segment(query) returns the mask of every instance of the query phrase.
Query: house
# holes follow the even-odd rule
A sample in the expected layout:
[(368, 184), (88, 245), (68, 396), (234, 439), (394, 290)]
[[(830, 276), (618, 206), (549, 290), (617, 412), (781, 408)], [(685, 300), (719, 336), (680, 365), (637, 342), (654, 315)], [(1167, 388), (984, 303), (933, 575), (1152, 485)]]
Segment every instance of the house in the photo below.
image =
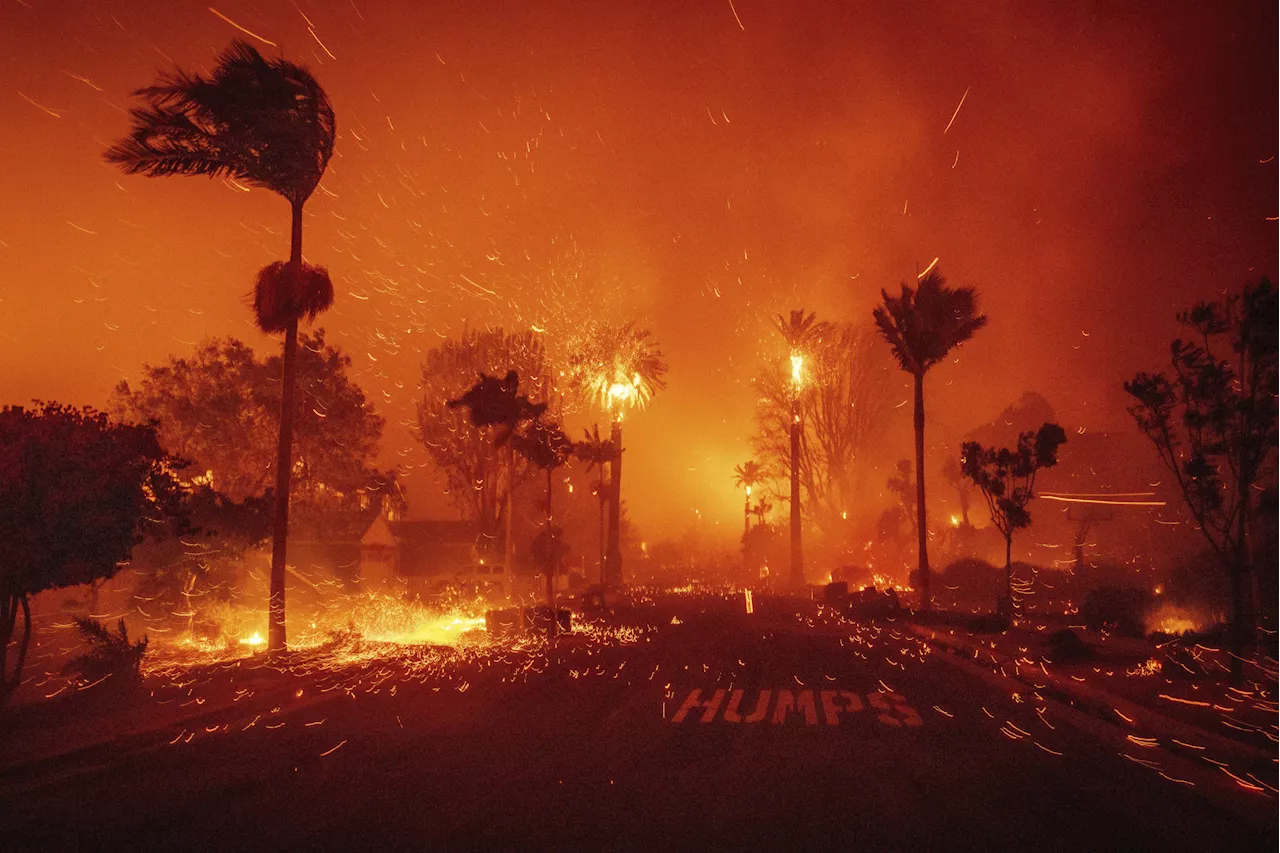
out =
[(472, 570), (476, 563), (475, 548), (476, 529), (468, 522), (443, 520), (393, 521), (381, 513), (360, 539), (360, 575), (365, 582), (387, 582), (393, 580), (416, 582), (454, 581), (460, 573)]

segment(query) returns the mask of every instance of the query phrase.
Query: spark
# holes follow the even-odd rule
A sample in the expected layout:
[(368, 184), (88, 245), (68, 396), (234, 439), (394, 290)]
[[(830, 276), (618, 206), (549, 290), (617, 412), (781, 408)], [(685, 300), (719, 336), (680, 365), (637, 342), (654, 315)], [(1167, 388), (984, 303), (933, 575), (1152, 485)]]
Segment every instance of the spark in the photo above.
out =
[(918, 274), (917, 279), (920, 280), (924, 278), (938, 264), (940, 257), (935, 257), (931, 263), (923, 271)]
[(61, 118), (61, 114), (58, 112), (35, 101), (19, 90), (18, 93), (24, 100), (51, 116), (55, 118)]
[(271, 47), (278, 47), (278, 44), (263, 37), (242, 26), (211, 6), (207, 9), (216, 16), (237, 29)]
[(1103, 505), (1126, 506), (1137, 506), (1160, 507), (1167, 506), (1165, 501), (1122, 501), (1072, 497), (1042, 494), (1037, 496), (1045, 499), (1068, 503), (1077, 503)]
[(320, 754), (320, 757), (325, 757), (335, 752), (343, 746), (348, 741), (345, 739), (340, 743), (328, 750)]
[[(954, 122), (970, 90), (969, 87), (967, 87), (948, 124), (944, 130), (944, 136), (947, 133)], [(957, 154), (957, 160), (958, 158), (958, 152)]]
[(105, 91), (86, 77), (80, 76), (64, 70), (64, 73), (71, 78), (81, 82), (99, 92)]
[(745, 31), (745, 27), (743, 25), (733, 4), (733, 0), (729, 0), (729, 5), (737, 23), (742, 31)]
[(336, 59), (336, 57), (319, 38), (312, 27), (308, 26), (308, 31), (313, 38), (331, 59)]

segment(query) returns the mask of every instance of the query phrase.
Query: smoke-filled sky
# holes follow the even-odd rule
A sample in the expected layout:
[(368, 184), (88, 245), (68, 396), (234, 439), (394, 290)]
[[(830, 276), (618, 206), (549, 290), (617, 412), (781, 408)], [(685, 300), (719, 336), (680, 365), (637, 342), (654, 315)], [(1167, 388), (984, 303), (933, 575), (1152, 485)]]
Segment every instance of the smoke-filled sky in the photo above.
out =
[[(254, 330), (245, 298), (258, 267), (288, 255), (288, 205), (276, 195), (206, 178), (128, 178), (101, 160), (102, 149), (126, 132), (130, 93), (173, 65), (204, 72), (234, 37), (311, 67), (338, 113), (338, 150), (307, 211), (304, 255), (332, 271), (338, 301), (319, 323), (354, 359), (355, 374), (387, 421), (385, 460), (409, 466), (411, 498), (432, 505), (425, 455), (410, 434), (422, 351), (469, 324), (535, 325), (556, 339), (589, 315), (651, 327), (671, 366), (667, 390), (627, 422), (626, 500), (641, 529), (679, 531), (695, 514), (736, 531), (741, 505), (730, 471), (751, 455), (754, 371), (782, 350), (769, 318), (801, 306), (830, 319), (868, 321), (881, 289), (913, 279), (935, 259), (951, 283), (976, 286), (991, 324), (927, 380), (931, 443), (956, 441), (1028, 389), (1046, 395), (1069, 430), (1126, 428), (1122, 380), (1161, 363), (1180, 307), (1277, 270), (1277, 16), (1275, 3), (915, 2), (477, 2), (449, 4), (328, 0), (182, 2), (178, 0), (0, 0), (0, 402), (40, 399), (103, 406), (114, 384), (211, 336), (237, 335), (259, 349), (277, 345)], [(883, 458), (908, 456), (907, 418)]]

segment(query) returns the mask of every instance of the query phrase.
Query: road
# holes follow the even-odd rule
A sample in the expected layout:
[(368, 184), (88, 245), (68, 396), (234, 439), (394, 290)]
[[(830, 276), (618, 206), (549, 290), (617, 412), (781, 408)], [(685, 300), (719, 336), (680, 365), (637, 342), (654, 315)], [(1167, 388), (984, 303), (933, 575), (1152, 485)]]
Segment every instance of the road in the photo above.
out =
[(747, 616), (737, 602), (713, 599), (661, 602), (647, 612), (656, 627), (631, 645), (560, 641), (553, 661), (505, 656), (470, 675), (444, 681), (411, 666), (367, 664), (356, 678), (262, 681), (245, 698), (194, 720), (7, 771), (0, 779), (0, 838), (21, 841), (11, 849), (294, 849), (317, 850), (455, 849), (782, 850), (1276, 850), (1273, 795), (1238, 791), (1241, 809), (1225, 808), (1159, 762), (1160, 756), (1134, 746), (1131, 761), (1105, 740), (1068, 722), (1069, 713), (967, 670), (889, 624), (835, 625), (798, 618), (784, 601), (759, 602), (759, 612)]

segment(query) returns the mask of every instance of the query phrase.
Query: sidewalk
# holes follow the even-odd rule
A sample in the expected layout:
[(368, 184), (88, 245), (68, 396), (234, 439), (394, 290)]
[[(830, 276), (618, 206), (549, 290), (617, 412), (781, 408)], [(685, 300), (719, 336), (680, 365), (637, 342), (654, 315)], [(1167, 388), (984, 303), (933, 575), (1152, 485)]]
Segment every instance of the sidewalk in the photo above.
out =
[(1135, 747), (1160, 747), (1173, 754), (1216, 765), (1243, 786), (1276, 792), (1276, 706), (1274, 681), (1237, 690), (1215, 677), (1175, 678), (1163, 673), (1168, 660), (1164, 649), (1147, 640), (1108, 637), (1076, 631), (1088, 645), (1091, 657), (1070, 663), (1052, 660), (1048, 639), (1054, 629), (1020, 625), (1002, 634), (976, 634), (956, 626), (922, 625), (907, 620), (906, 627), (918, 637), (1034, 690), (1039, 695), (1061, 701), (1127, 733), (1127, 738)]

